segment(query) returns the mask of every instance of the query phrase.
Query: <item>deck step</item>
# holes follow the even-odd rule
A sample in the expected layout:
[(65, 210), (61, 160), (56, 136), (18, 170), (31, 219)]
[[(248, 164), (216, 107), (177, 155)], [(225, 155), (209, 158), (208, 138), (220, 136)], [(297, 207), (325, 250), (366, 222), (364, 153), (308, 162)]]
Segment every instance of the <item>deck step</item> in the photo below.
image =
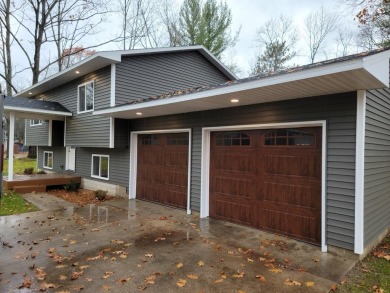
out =
[(17, 193), (21, 193), (22, 194), (34, 192), (46, 192), (46, 185), (34, 185), (32, 186), (16, 186), (12, 189)]

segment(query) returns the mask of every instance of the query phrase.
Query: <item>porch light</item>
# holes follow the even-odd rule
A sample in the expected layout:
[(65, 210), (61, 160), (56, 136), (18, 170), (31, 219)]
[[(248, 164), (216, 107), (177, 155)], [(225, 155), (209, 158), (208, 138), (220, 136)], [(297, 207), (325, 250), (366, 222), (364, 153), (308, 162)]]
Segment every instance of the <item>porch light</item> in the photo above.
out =
[(234, 103), (238, 103), (240, 101), (237, 99), (231, 99), (231, 102)]
[(142, 114), (142, 112), (136, 112), (136, 115), (141, 116)]
[(32, 95), (32, 92), (29, 92), (29, 95)]
[(76, 75), (77, 74), (81, 73), (79, 71), (75, 71)]

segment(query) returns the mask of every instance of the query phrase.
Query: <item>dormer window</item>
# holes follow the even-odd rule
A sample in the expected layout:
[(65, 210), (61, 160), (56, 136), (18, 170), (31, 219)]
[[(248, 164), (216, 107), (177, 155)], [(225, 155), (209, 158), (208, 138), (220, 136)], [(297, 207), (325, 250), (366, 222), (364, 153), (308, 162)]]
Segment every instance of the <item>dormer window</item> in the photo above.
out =
[(88, 82), (78, 86), (78, 113), (93, 111), (94, 107), (94, 83), (95, 82), (92, 81)]

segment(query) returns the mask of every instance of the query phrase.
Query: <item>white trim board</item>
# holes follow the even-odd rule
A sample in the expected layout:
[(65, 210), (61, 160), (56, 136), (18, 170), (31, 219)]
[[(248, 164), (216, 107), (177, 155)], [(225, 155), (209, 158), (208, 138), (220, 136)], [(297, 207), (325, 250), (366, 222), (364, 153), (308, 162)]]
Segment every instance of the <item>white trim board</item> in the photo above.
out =
[(136, 199), (137, 168), (138, 143), (138, 134), (151, 134), (174, 133), (189, 133), (188, 158), (188, 174), (187, 185), (188, 183), (187, 190), (187, 214), (191, 214), (191, 163), (192, 141), (192, 130), (188, 128), (183, 129), (166, 129), (162, 130), (140, 131), (135, 131), (130, 133), (130, 159), (129, 190), (129, 199)]
[(204, 218), (209, 216), (209, 182), (210, 172), (209, 174), (210, 166), (210, 133), (216, 131), (248, 130), (255, 129), (267, 129), (299, 127), (322, 127), (322, 163), (321, 194), (321, 203), (322, 207), (321, 214), (321, 249), (323, 252), (327, 252), (326, 237), (326, 162), (327, 162), (326, 158), (327, 154), (326, 149), (327, 144), (326, 129), (327, 125), (325, 120), (321, 120), (317, 121), (292, 122), (284, 123), (258, 124), (212, 127), (207, 127), (202, 129), (202, 139), (201, 172), (201, 192), (200, 217)]
[(364, 164), (365, 154), (365, 128), (366, 106), (366, 90), (361, 90), (357, 92), (357, 107), (356, 130), (356, 148), (355, 183), (355, 218), (354, 237), (355, 241), (354, 246), (354, 252), (357, 254), (362, 254), (364, 251), (364, 174), (365, 162)]

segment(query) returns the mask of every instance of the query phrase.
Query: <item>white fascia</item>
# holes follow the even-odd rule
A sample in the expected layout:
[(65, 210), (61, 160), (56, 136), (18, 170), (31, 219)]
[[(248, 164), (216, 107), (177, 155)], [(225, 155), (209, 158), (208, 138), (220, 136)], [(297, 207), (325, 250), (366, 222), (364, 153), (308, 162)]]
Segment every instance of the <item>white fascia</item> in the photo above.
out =
[(365, 128), (366, 106), (366, 90), (361, 90), (357, 92), (357, 108), (356, 131), (356, 152), (355, 175), (355, 218), (354, 237), (355, 241), (354, 248), (354, 252), (357, 254), (362, 254), (364, 251), (364, 191), (365, 159)]
[(111, 82), (110, 99), (110, 106), (113, 107), (115, 106), (115, 92), (116, 74), (116, 64), (111, 64)]
[(390, 50), (387, 50), (382, 52), (367, 56), (363, 58), (363, 67), (371, 74), (381, 82), (387, 87), (389, 86), (389, 66)]
[(68, 112), (64, 112), (47, 110), (28, 108), (16, 107), (8, 106), (4, 106), (4, 110), (8, 111), (21, 112), (28, 113), (41, 114), (45, 114), (57, 116), (71, 117), (72, 115), (72, 113)]

